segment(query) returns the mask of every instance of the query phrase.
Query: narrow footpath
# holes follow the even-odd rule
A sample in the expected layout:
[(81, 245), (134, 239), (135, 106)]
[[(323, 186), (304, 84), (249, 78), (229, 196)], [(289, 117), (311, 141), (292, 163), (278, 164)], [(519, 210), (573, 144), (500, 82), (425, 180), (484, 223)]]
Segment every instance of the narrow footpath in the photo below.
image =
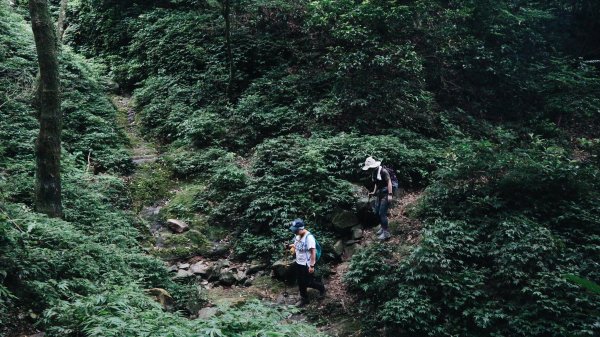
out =
[[(241, 262), (230, 259), (232, 249), (228, 237), (213, 243), (209, 254), (198, 255), (183, 259), (164, 259), (166, 266), (173, 272), (173, 278), (196, 280), (199, 288), (205, 293), (206, 302), (189, 305), (190, 312), (196, 312), (189, 319), (203, 319), (224, 312), (230, 307), (251, 299), (258, 299), (272, 305), (292, 305), (299, 300), (296, 286), (287, 284), (276, 277), (277, 270), (272, 266), (254, 262)], [(407, 209), (416, 203), (421, 196), (422, 191), (402, 193), (390, 211), (390, 228), (393, 235), (391, 239), (383, 243), (378, 242), (375, 233), (378, 228), (361, 228), (359, 233), (354, 232), (351, 246), (343, 247), (339, 263), (332, 265), (330, 275), (323, 280), (327, 291), (326, 297), (321, 300), (313, 300), (303, 311), (288, 318), (294, 321), (309, 321), (318, 326), (321, 331), (333, 337), (359, 336), (361, 332), (360, 320), (357, 319), (356, 304), (345, 288), (343, 279), (349, 267), (352, 256), (357, 252), (373, 244), (383, 244), (405, 247), (407, 251), (421, 240), (421, 223), (407, 216)], [(130, 140), (133, 161), (139, 169), (147, 165), (155, 163), (160, 157), (159, 147), (145, 139), (141, 134), (139, 120), (131, 97), (114, 95), (110, 98), (119, 112), (118, 121)], [(149, 233), (155, 238), (154, 249), (160, 250), (165, 236), (177, 235), (169, 225), (157, 219), (156, 223), (149, 223)], [(139, 217), (154, 217), (158, 219), (163, 205), (168, 204), (170, 200), (155, 200), (153, 204), (144, 206)], [(183, 188), (174, 182), (169, 198), (176, 198)], [(309, 288), (310, 297), (316, 297), (317, 292)]]

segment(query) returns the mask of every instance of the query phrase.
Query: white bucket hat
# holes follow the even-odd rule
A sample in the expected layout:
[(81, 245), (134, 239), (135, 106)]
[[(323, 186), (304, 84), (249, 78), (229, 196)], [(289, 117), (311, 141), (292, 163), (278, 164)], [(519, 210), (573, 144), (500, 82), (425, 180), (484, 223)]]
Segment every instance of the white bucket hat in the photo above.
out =
[(367, 170), (371, 168), (376, 168), (380, 166), (381, 165), (381, 161), (376, 161), (373, 157), (369, 156), (365, 161), (365, 163), (362, 169), (365, 170)]

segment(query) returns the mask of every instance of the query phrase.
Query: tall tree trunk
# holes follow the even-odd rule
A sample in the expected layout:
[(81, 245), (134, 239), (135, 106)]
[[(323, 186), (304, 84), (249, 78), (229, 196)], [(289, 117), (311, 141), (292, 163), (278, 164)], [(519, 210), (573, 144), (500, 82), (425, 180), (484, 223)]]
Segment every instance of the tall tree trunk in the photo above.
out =
[(67, 8), (68, 4), (68, 0), (61, 0), (60, 5), (59, 14), (57, 24), (57, 38), (59, 43), (61, 43), (63, 39), (64, 32), (66, 27), (65, 24)]
[(231, 42), (231, 36), (230, 7), (230, 0), (222, 0), (222, 14), (224, 18), (225, 24), (225, 35), (227, 54), (227, 58), (229, 69), (229, 75), (226, 93), (229, 100), (232, 96), (232, 89), (234, 72), (232, 51)]
[(62, 217), (61, 186), (60, 169), (62, 117), (60, 107), (59, 68), (58, 63), (56, 31), (49, 10), (47, 0), (29, 0), (29, 8), (38, 58), (40, 79), (37, 91), (37, 106), (39, 115), (40, 129), (36, 145), (36, 162), (37, 160), (35, 207), (38, 212), (44, 213), (52, 217)]

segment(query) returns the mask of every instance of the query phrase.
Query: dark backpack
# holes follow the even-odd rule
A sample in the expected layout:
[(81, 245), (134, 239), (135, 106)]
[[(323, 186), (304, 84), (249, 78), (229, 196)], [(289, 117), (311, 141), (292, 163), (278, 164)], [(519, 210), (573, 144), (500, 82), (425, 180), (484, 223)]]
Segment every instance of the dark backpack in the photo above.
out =
[(392, 187), (396, 189), (399, 187), (399, 182), (395, 171), (392, 166), (387, 166), (383, 165), (383, 168), (387, 170), (389, 174), (390, 178), (392, 182)]

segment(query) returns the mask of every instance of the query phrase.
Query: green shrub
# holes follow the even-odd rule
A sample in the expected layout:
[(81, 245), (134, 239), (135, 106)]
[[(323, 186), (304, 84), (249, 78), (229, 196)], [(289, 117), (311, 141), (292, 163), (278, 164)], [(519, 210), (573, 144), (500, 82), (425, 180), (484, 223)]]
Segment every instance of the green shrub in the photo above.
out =
[[(384, 326), (399, 335), (542, 336), (593, 335), (595, 320), (588, 314), (598, 310), (598, 304), (593, 296), (565, 279), (564, 274), (575, 274), (594, 281), (599, 279), (593, 251), (599, 245), (597, 222), (599, 217), (597, 180), (589, 178), (599, 173), (592, 165), (573, 162), (568, 151), (546, 141), (535, 139), (527, 148), (513, 149), (486, 141), (472, 142), (465, 141), (454, 145), (448, 156), (448, 160), (436, 174), (438, 179), (427, 191), (418, 212), (426, 223), (422, 241), (409, 257), (390, 266), (369, 267), (368, 261), (386, 261), (390, 251), (374, 251), (357, 256), (347, 277), (351, 290), (360, 296), (363, 309), (374, 314), (367, 319), (373, 329)], [(373, 295), (369, 290), (380, 289), (393, 289)]]

